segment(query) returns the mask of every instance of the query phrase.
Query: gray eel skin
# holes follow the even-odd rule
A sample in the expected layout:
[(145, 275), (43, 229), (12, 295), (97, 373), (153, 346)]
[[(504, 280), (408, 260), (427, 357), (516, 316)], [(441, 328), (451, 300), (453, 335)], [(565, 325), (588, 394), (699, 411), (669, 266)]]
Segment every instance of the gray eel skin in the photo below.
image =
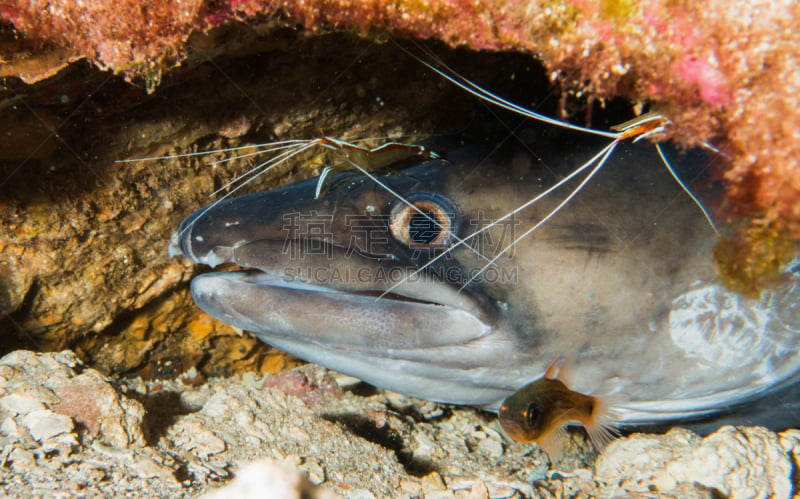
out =
[[(800, 423), (800, 355), (800, 278), (796, 268), (787, 268), (784, 283), (755, 299), (739, 296), (719, 284), (710, 252), (717, 238), (698, 209), (672, 179), (648, 144), (622, 146), (607, 164), (565, 208), (497, 260), (486, 273), (464, 286), (477, 269), (564, 199), (568, 191), (562, 190), (462, 244), (458, 242), (525, 202), (597, 152), (581, 145), (561, 144), (561, 153), (548, 155), (518, 144), (492, 151), (478, 146), (449, 151), (446, 160), (435, 160), (379, 176), (404, 202), (363, 175), (340, 173), (328, 195), (315, 200), (316, 178), (223, 201), (197, 211), (182, 221), (170, 251), (211, 267), (233, 262), (245, 270), (207, 273), (195, 277), (190, 288), (198, 306), (220, 320), (251, 332), (281, 350), (394, 391), (440, 402), (472, 405), (495, 411), (503, 398), (540, 376), (558, 354), (570, 359), (572, 389), (608, 398), (620, 426), (656, 425), (720, 417), (720, 422), (787, 427)], [(409, 209), (406, 202), (421, 208), (427, 215)], [(432, 259), (433, 263), (422, 272), (414, 272)]]

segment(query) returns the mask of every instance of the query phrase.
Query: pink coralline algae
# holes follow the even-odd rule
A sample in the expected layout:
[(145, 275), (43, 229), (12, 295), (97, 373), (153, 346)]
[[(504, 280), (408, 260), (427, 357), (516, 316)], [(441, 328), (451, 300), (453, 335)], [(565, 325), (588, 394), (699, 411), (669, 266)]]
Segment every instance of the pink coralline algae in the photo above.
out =
[(685, 80), (693, 83), (697, 86), (701, 99), (708, 104), (714, 106), (719, 106), (727, 104), (730, 99), (730, 94), (725, 76), (720, 71), (712, 58), (703, 59), (699, 59), (694, 56), (684, 56), (678, 61), (677, 68), (677, 74)]
[(597, 99), (624, 97), (633, 102), (647, 102), (674, 123), (666, 137), (685, 145), (713, 142), (731, 158), (722, 176), (729, 182), (729, 203), (733, 210), (795, 240), (800, 240), (800, 35), (800, 3), (790, 0), (681, 1), (661, 0), (546, 0), (538, 3), (501, 0), (102, 0), (89, 2), (78, 0), (0, 0), (0, 17), (14, 25), (21, 34), (40, 44), (62, 46), (102, 67), (157, 84), (160, 72), (186, 59), (189, 35), (236, 22), (299, 26), (310, 31), (348, 30), (366, 36), (380, 37), (384, 35), (431, 38), (476, 49), (511, 50), (529, 53), (540, 59), (558, 84)]
[(180, 60), (182, 48), (192, 31), (196, 29), (205, 0), (167, 0), (155, 2), (141, 2), (137, 0), (96, 0), (88, 2), (68, 0), (60, 1), (37, 0), (27, 1), (1, 0), (0, 5), (0, 17), (14, 25), (22, 34), (36, 42), (66, 47), (72, 50), (74, 56), (84, 56), (101, 67), (141, 75), (141, 67), (158, 65), (165, 61), (176, 62)]

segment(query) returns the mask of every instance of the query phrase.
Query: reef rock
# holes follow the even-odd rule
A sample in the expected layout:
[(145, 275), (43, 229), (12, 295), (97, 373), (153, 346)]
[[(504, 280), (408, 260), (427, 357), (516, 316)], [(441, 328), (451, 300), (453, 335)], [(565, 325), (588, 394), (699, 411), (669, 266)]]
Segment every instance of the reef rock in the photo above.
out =
[[(41, 355), (19, 350), (0, 359), (0, 479), (8, 496), (41, 496), (61, 492), (92, 496), (132, 495), (158, 497), (219, 497), (272, 491), (274, 497), (365, 498), (388, 497), (472, 497), (482, 499), (560, 497), (609, 497), (652, 495), (677, 498), (754, 497), (789, 498), (796, 489), (800, 452), (800, 432), (793, 430), (778, 434), (756, 427), (725, 427), (704, 438), (680, 428), (663, 435), (635, 434), (612, 442), (596, 459), (581, 433), (571, 433), (560, 460), (551, 464), (537, 445), (510, 443), (498, 433), (494, 418), (473, 409), (445, 407), (381, 391), (364, 391), (364, 387), (340, 376), (341, 392), (331, 391), (331, 373), (317, 366), (304, 366), (293, 375), (307, 380), (305, 393), (281, 380), (250, 374), (214, 379), (206, 383), (132, 380), (112, 382), (82, 365), (71, 351)], [(74, 410), (78, 402), (87, 404), (84, 413)]]
[(81, 428), (92, 438), (122, 449), (144, 445), (145, 440), (142, 428), (144, 411), (139, 403), (119, 394), (100, 373), (92, 369), (85, 369), (74, 353), (67, 351), (56, 354), (37, 354), (27, 351), (16, 351), (0, 359), (0, 408), (4, 431), (16, 436), (20, 435), (20, 428), (26, 430), (30, 437), (44, 448), (66, 444), (65, 451), (77, 444), (76, 428)]
[(597, 460), (594, 477), (610, 489), (621, 488), (628, 491), (645, 493), (655, 491), (666, 494), (674, 493), (697, 484), (731, 498), (768, 497), (792, 497), (792, 474), (797, 465), (781, 440), (790, 439), (796, 431), (790, 432), (781, 437), (763, 428), (726, 426), (703, 439), (686, 430), (674, 429), (662, 436), (648, 435), (636, 435), (613, 442)]

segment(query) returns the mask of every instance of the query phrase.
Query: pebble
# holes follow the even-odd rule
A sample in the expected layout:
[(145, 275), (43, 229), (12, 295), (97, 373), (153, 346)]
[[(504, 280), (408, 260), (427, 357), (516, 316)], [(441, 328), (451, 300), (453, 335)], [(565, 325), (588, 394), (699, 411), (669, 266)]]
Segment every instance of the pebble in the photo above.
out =
[(211, 431), (206, 429), (198, 422), (192, 422), (185, 425), (182, 432), (173, 437), (173, 444), (191, 451), (197, 456), (205, 459), (212, 455), (221, 453), (226, 450), (226, 446), (225, 442)]
[(131, 468), (135, 470), (139, 477), (144, 478), (157, 478), (162, 480), (175, 481), (175, 478), (172, 470), (157, 463), (153, 460), (147, 457), (143, 457), (130, 464)]
[(434, 471), (422, 477), (422, 482), (426, 489), (430, 491), (442, 491), (448, 489), (441, 475)]
[(41, 443), (60, 434), (71, 432), (73, 428), (73, 422), (71, 418), (53, 412), (45, 409), (30, 411), (19, 419), (21, 424), (27, 428), (33, 438)]
[(311, 456), (303, 459), (299, 467), (301, 469), (307, 473), (309, 481), (314, 485), (321, 485), (325, 480), (325, 471), (320, 460), (315, 457)]
[(451, 490), (430, 490), (425, 493), (425, 499), (455, 499), (456, 497), (455, 492)]
[(15, 414), (26, 414), (33, 411), (45, 410), (44, 404), (37, 399), (12, 393), (12, 394), (5, 396), (0, 402), (0, 406), (9, 411)]
[(376, 497), (373, 493), (368, 490), (364, 489), (352, 489), (348, 490), (344, 497), (347, 499), (376, 499)]
[(483, 453), (490, 457), (495, 458), (499, 458), (503, 456), (504, 450), (503, 445), (498, 435), (498, 437), (492, 438), (486, 438), (480, 441), (478, 445), (478, 450)]

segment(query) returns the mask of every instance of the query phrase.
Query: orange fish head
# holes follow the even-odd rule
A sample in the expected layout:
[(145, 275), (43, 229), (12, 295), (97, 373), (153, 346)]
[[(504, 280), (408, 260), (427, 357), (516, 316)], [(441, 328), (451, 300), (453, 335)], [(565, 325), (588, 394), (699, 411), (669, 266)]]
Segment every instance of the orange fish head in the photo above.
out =
[(538, 442), (551, 431), (557, 429), (558, 423), (559, 404), (553, 403), (552, 394), (566, 388), (559, 380), (540, 379), (524, 387), (510, 396), (502, 403), (498, 413), (498, 419), (503, 430), (508, 436), (518, 442)]

